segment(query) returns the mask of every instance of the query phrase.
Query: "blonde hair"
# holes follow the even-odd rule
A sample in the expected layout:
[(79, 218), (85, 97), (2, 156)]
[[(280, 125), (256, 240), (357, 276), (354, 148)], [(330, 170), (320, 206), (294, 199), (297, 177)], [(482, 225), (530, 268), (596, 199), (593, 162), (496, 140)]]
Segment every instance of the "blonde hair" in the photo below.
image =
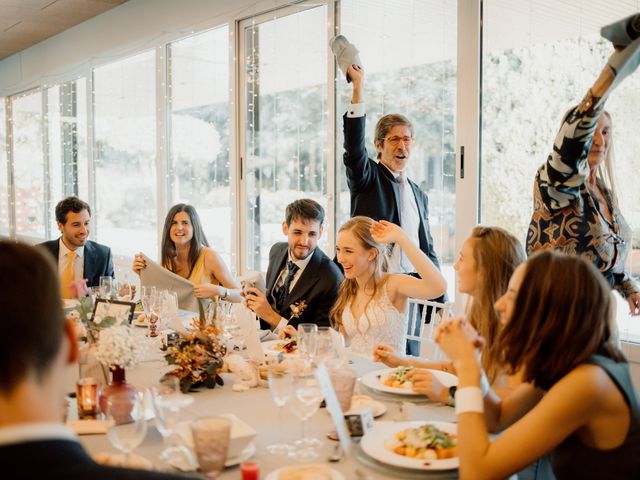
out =
[(616, 210), (619, 208), (615, 176), (614, 161), (613, 132), (612, 117), (608, 111), (603, 111), (602, 115), (607, 117), (609, 121), (610, 135), (609, 145), (606, 157), (604, 162), (601, 162), (596, 171), (596, 181), (599, 187), (605, 194), (608, 198), (610, 204), (609, 208)]
[[(363, 216), (356, 216), (349, 220), (340, 227), (338, 233), (345, 231), (350, 231), (365, 249), (374, 249), (376, 252), (374, 259), (370, 261), (374, 264), (373, 274), (365, 287), (365, 294), (367, 288), (371, 283), (372, 291), (369, 299), (364, 307), (365, 317), (368, 323), (367, 331), (370, 326), (370, 321), (366, 313), (369, 303), (377, 296), (379, 287), (384, 283), (384, 273), (387, 269), (387, 258), (384, 246), (375, 241), (372, 236), (370, 230), (374, 222), (371, 218)], [(358, 291), (358, 284), (355, 278), (349, 279), (345, 278), (340, 287), (338, 296), (334, 305), (330, 312), (331, 323), (334, 328), (339, 329), (342, 324), (342, 315), (344, 311), (351, 303), (355, 297)], [(359, 319), (355, 319), (357, 324)]]
[(482, 353), (482, 366), (492, 384), (503, 369), (501, 363), (502, 353), (498, 338), (500, 325), (498, 316), (494, 306), (495, 302), (507, 291), (509, 280), (517, 266), (525, 260), (524, 250), (517, 238), (502, 228), (478, 226), (473, 229), (470, 238), (475, 240), (473, 247), (473, 257), (476, 264), (477, 274), (477, 281), (472, 301), (467, 306), (467, 316), (471, 324), (486, 341), (485, 347)]

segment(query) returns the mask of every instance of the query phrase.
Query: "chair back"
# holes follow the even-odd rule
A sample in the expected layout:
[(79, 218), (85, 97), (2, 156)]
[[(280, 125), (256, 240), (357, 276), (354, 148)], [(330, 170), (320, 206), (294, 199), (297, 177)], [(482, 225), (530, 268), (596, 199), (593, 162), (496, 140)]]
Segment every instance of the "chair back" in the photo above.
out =
[(419, 347), (419, 356), (433, 360), (439, 360), (443, 355), (433, 338), (435, 329), (443, 319), (448, 318), (451, 314), (452, 302), (446, 302), (443, 303), (430, 300), (425, 300), (409, 298), (407, 309), (408, 320), (407, 341), (411, 340), (418, 343)]

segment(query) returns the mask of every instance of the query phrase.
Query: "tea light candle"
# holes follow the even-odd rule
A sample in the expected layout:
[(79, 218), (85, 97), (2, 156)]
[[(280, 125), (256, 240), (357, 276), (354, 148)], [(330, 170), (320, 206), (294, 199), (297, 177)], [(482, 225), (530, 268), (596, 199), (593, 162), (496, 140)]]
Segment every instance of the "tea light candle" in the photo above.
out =
[(97, 379), (90, 377), (79, 379), (76, 384), (76, 398), (78, 410), (78, 415), (79, 419), (90, 418), (96, 418), (98, 411), (98, 383)]
[(241, 470), (242, 480), (259, 480), (259, 467), (257, 463), (253, 462), (244, 462), (240, 464)]

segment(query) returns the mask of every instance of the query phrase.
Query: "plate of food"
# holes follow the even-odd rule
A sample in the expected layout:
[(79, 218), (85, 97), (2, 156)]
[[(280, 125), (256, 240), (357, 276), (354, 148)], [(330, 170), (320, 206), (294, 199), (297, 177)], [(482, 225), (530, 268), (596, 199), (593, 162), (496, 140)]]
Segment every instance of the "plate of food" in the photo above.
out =
[(141, 327), (145, 328), (149, 326), (149, 323), (147, 318), (145, 314), (144, 313), (140, 313), (136, 316), (134, 313), (134, 317), (131, 324), (137, 327)]
[(431, 421), (413, 421), (409, 422), (375, 422), (374, 428), (365, 434), (361, 441), (361, 448), (368, 455), (385, 464), (417, 470), (451, 470), (459, 467), (459, 459), (457, 455), (457, 427), (454, 423)]
[(343, 474), (323, 464), (305, 464), (303, 465), (296, 465), (283, 467), (269, 473), (265, 480), (302, 480), (306, 479), (323, 480), (346, 480)]
[(286, 354), (297, 354), (298, 352), (297, 342), (295, 338), (286, 338), (288, 339), (277, 340), (273, 340), (265, 342), (261, 344), (263, 348), (264, 352), (269, 354), (278, 353), (282, 352)]
[[(384, 369), (370, 372), (362, 376), (362, 383), (366, 386), (374, 390), (403, 395), (422, 395), (412, 390), (412, 381), (407, 377), (407, 373), (411, 371), (413, 367), (396, 367), (398, 368)], [(430, 372), (446, 387), (454, 386), (458, 384), (458, 380), (456, 376), (442, 371), (436, 370), (424, 369)]]

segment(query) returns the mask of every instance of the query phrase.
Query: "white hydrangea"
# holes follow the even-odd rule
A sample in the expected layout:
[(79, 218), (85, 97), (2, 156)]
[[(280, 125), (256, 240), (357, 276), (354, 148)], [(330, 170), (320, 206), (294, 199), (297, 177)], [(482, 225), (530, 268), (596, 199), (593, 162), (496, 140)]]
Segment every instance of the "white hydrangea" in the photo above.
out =
[(135, 333), (129, 326), (121, 325), (123, 326), (115, 326), (101, 331), (96, 358), (102, 363), (106, 365), (117, 365), (123, 368), (131, 367), (138, 363), (143, 357), (145, 348), (145, 343)]

